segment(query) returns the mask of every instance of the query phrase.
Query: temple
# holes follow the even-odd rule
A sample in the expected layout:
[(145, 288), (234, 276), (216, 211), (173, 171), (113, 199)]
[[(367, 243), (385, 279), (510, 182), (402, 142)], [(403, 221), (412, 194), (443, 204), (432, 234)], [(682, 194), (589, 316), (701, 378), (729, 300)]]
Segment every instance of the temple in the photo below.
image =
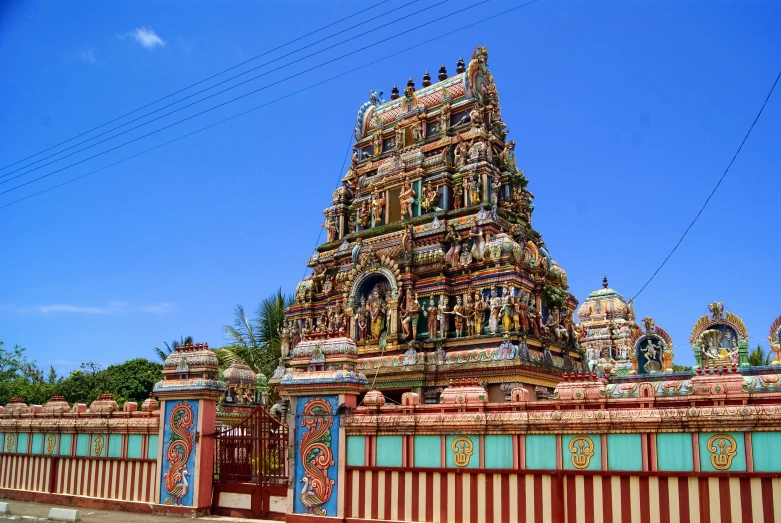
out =
[(437, 403), (441, 391), (453, 377), (480, 376), (492, 400), (508, 398), (511, 389), (521, 386), (540, 398), (552, 392), (563, 373), (583, 365), (571, 316), (578, 303), (568, 291), (566, 272), (554, 261), (540, 233), (532, 227), (533, 199), (526, 177), (517, 165), (514, 141), (507, 141), (508, 128), (502, 119), (498, 91), (489, 68), (486, 48), (477, 47), (468, 65), (459, 59), (454, 77), (442, 66), (434, 84), (427, 72), (419, 89), (411, 78), (401, 93), (395, 85), (387, 102), (377, 90), (359, 109), (354, 130), (356, 139), (352, 163), (324, 212), (327, 237), (308, 261), (314, 272), (297, 286), (294, 305), (286, 311), (282, 362), (272, 382), (296, 378), (299, 371), (347, 371), (370, 377), (373, 385), (398, 403), (404, 391), (421, 393), (426, 402)]

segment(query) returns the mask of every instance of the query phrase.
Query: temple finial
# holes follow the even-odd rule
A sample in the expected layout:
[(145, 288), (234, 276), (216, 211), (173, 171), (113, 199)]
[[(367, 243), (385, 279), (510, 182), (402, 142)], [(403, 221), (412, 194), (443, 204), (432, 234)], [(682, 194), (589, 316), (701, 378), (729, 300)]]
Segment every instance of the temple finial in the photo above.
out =
[(603, 288), (607, 289), (608, 287), (608, 280), (606, 276), (607, 275), (605, 275), (602, 282)]
[(442, 81), (448, 78), (446, 68), (444, 63), (443, 63), (440, 68), (438, 73), (438, 77), (439, 81)]
[(391, 99), (394, 100), (399, 98), (399, 92), (398, 88), (396, 84), (394, 84), (392, 89), (391, 92)]
[(463, 73), (466, 71), (465, 64), (463, 58), (464, 57), (460, 57), (457, 63), (457, 72), (458, 74)]
[(424, 87), (430, 86), (432, 82), (431, 83), (431, 78), (428, 71), (426, 70), (423, 76), (422, 85)]

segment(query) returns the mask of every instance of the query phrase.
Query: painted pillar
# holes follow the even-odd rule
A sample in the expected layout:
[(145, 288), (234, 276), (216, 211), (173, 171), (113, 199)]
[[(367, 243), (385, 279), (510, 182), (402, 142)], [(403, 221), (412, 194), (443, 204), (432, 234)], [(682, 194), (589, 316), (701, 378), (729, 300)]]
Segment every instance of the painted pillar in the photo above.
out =
[(217, 401), (222, 397), (226, 389), (225, 384), (215, 379), (218, 369), (217, 357), (207, 344), (196, 344), (189, 346), (180, 346), (166, 358), (163, 369), (163, 380), (157, 383), (153, 390), (160, 402), (161, 423), (158, 441), (158, 468), (160, 475), (158, 479), (157, 502), (170, 508), (171, 512), (198, 514), (207, 514), (211, 505), (214, 458), (214, 439)]
[(289, 473), (291, 480), (288, 492), (287, 523), (315, 521), (319, 518), (344, 518), (345, 489), (341, 488), (344, 484), (346, 457), (346, 435), (341, 423), (342, 414), (356, 408), (358, 394), (365, 389), (368, 383), (364, 374), (353, 371), (358, 349), (352, 339), (342, 338), (322, 340), (321, 347), (326, 359), (326, 367), (341, 367), (341, 370), (309, 371), (302, 368), (295, 372), (288, 372), (276, 388), (283, 399), (289, 401), (290, 408), (287, 414), (287, 422), (290, 428)]

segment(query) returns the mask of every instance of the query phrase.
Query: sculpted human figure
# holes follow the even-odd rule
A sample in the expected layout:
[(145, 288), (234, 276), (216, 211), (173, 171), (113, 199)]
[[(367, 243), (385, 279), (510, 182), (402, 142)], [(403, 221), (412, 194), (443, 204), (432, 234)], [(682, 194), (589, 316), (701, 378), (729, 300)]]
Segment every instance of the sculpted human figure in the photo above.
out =
[(439, 194), (438, 189), (432, 182), (426, 185), (423, 191), (424, 197), (422, 198), (421, 205), (423, 209), (426, 213), (440, 210), (436, 205), (439, 200)]
[(471, 253), (469, 249), (468, 243), (464, 242), (462, 246), (459, 261), (459, 265), (463, 268), (468, 267), (472, 262), (472, 257)]
[(472, 259), (478, 262), (482, 262), (484, 260), (485, 242), (482, 232), (482, 229), (473, 225), (470, 230), (469, 235), (473, 242), (471, 250)]
[(413, 214), (413, 209), (412, 207), (415, 201), (415, 193), (411, 182), (404, 181), (399, 194), (399, 202), (402, 213), (402, 217), (407, 218), (411, 218)]
[(460, 296), (458, 296), (452, 312), (454, 316), (454, 320), (456, 335), (456, 337), (461, 337), (463, 328), (464, 320), (463, 311), (462, 300)]
[(480, 290), (476, 290), (474, 296), (473, 313), (474, 331), (476, 335), (482, 334), (484, 318), (484, 313), (487, 307), (482, 294)]
[(370, 318), (370, 339), (379, 339), (381, 333), (384, 328), (385, 314), (384, 305), (384, 301), (380, 295), (377, 287), (375, 286), (372, 290), (368, 299), (367, 302)]
[(501, 306), (502, 322), (503, 332), (509, 332), (512, 324), (512, 310), (513, 306), (512, 301), (512, 294), (508, 285), (503, 288), (503, 294), (501, 298)]
[(441, 295), (439, 301), (438, 314), (438, 318), (440, 325), (440, 338), (446, 338), (449, 329), (448, 312), (448, 306), (446, 297), (443, 295)]
[(467, 336), (471, 336), (475, 334), (474, 322), (472, 298), (471, 294), (467, 292), (465, 298), (463, 309), (464, 321), (466, 324), (466, 328)]
[(405, 338), (410, 335), (410, 329), (411, 327), (412, 340), (416, 339), (417, 335), (417, 325), (421, 308), (417, 299), (417, 293), (414, 293), (408, 301), (406, 309), (404, 311), (404, 318), (402, 322), (402, 326)]
[(375, 226), (382, 224), (382, 217), (384, 213), (385, 201), (384, 196), (375, 189), (373, 193), (372, 203), (371, 204), (373, 212)]
[(608, 378), (615, 373), (616, 367), (616, 362), (610, 355), (609, 349), (605, 348), (601, 352), (601, 357), (598, 361), (596, 366), (598, 370), (604, 377)]
[(498, 330), (500, 312), (501, 310), (501, 298), (497, 295), (497, 291), (496, 287), (492, 287), (489, 302), (490, 309), (489, 314), (489, 330), (491, 334), (496, 334)]
[(460, 237), (452, 225), (448, 224), (445, 238), (445, 242), (450, 242), (450, 247), (445, 256), (445, 260), (450, 267), (457, 267), (459, 263), (460, 243)]
[(379, 156), (382, 152), (382, 129), (378, 128), (375, 132), (372, 138), (373, 149), (373, 153), (375, 157)]
[(431, 339), (436, 338), (437, 336), (438, 312), (438, 308), (435, 301), (435, 297), (433, 296), (429, 299), (429, 304), (427, 310), (428, 336)]

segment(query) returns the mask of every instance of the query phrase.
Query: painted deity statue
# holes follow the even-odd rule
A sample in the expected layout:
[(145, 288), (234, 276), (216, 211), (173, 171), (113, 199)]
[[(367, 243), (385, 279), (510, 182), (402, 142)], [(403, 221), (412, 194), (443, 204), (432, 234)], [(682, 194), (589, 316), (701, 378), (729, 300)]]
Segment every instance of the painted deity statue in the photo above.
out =
[(366, 298), (361, 295), (360, 304), (356, 313), (357, 321), (357, 339), (364, 342), (368, 337), (369, 313), (366, 304)]
[(448, 309), (447, 298), (443, 295), (440, 297), (438, 311), (438, 318), (440, 325), (440, 338), (446, 338), (449, 328)]
[(471, 254), (474, 261), (481, 262), (484, 260), (485, 245), (485, 241), (481, 229), (477, 227), (473, 226), (470, 231), (469, 236), (473, 240), (473, 244), (471, 250)]
[(417, 336), (417, 326), (421, 309), (417, 299), (417, 293), (414, 293), (408, 301), (406, 309), (403, 311), (404, 315), (404, 318), (402, 322), (402, 328), (406, 339), (411, 333), (413, 341)]
[(438, 312), (438, 308), (436, 304), (434, 296), (432, 296), (429, 301), (429, 304), (427, 310), (428, 338), (432, 339), (437, 337)]
[(617, 364), (615, 360), (610, 355), (609, 349), (604, 348), (601, 354), (602, 354), (597, 363), (596, 368), (604, 377), (608, 378), (615, 373)]
[(374, 221), (375, 226), (382, 224), (382, 217), (384, 213), (385, 199), (383, 195), (375, 190), (372, 196), (372, 202), (371, 204), (373, 213)]
[(367, 301), (370, 318), (370, 335), (371, 339), (379, 339), (381, 333), (384, 329), (385, 318), (384, 301), (379, 291), (378, 287), (375, 286), (372, 290)]
[(466, 330), (467, 336), (471, 336), (475, 334), (474, 324), (474, 320), (472, 298), (471, 294), (467, 292), (465, 296), (465, 300), (463, 308), (464, 321), (466, 324)]
[(497, 294), (496, 287), (492, 287), (489, 302), (489, 330), (491, 334), (497, 334), (500, 319), (501, 305), (501, 298)]
[(512, 295), (509, 286), (504, 287), (503, 294), (501, 298), (501, 304), (502, 326), (504, 332), (509, 332), (512, 324)]
[(411, 218), (413, 215), (413, 209), (412, 207), (415, 201), (416, 197), (412, 184), (413, 183), (405, 181), (400, 189), (399, 198), (400, 208), (402, 211), (402, 216), (405, 218)]
[(460, 237), (452, 225), (448, 225), (445, 241), (450, 243), (450, 247), (445, 256), (446, 263), (452, 267), (457, 267), (459, 263), (461, 245), (460, 247)]
[(525, 293), (522, 298), (516, 301), (516, 307), (519, 319), (520, 326), (519, 330), (525, 333), (529, 332), (530, 325), (529, 318), (529, 312), (528, 314), (529, 307), (528, 303), (529, 299), (529, 294)]
[(453, 308), (452, 315), (453, 313), (456, 335), (456, 337), (461, 337), (463, 329), (464, 320), (463, 311), (462, 300), (459, 295), (457, 298), (456, 304)]
[(483, 333), (484, 314), (487, 307), (482, 294), (480, 290), (476, 290), (474, 296), (473, 313), (474, 333), (478, 335)]

